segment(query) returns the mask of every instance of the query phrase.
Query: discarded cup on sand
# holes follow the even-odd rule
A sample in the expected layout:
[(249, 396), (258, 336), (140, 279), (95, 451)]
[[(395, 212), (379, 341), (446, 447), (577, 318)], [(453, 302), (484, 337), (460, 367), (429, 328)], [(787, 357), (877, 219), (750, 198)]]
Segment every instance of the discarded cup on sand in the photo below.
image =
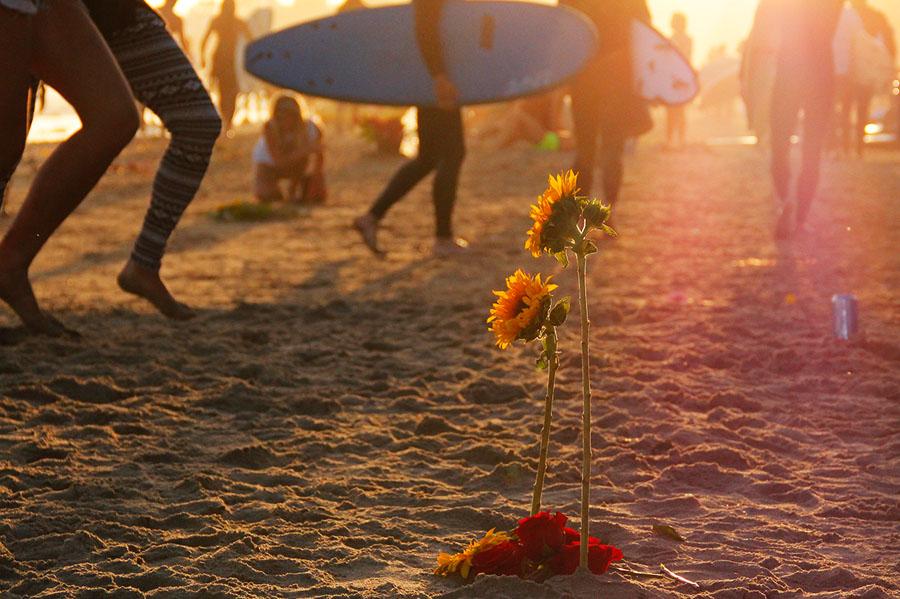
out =
[(833, 315), (833, 328), (835, 337), (841, 340), (848, 340), (855, 336), (858, 332), (859, 327), (858, 314), (858, 300), (851, 294), (837, 294), (832, 297)]

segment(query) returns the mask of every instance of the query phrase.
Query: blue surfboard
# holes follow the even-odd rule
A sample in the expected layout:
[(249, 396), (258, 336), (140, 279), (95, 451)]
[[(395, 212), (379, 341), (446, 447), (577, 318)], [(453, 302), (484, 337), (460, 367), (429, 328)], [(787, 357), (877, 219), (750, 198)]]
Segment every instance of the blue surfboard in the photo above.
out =
[[(252, 74), (273, 84), (309, 95), (369, 104), (430, 106), (436, 103), (431, 77), (422, 58), (415, 35), (413, 7), (409, 4), (353, 11), (301, 24), (259, 39), (248, 46), (245, 59), (246, 69)], [(476, 104), (506, 100), (539, 92), (556, 86), (578, 73), (596, 52), (598, 42), (595, 27), (585, 16), (567, 8), (519, 2), (452, 0), (445, 5), (440, 26), (448, 74), (460, 91), (460, 104)]]

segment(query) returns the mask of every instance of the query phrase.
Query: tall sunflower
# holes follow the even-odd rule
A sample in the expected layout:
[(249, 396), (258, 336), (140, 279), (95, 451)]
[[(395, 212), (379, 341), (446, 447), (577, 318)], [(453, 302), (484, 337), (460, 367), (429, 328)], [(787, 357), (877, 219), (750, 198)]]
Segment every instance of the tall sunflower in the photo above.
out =
[(567, 199), (574, 200), (578, 191), (577, 184), (577, 174), (570, 169), (567, 173), (562, 173), (556, 176), (549, 175), (548, 187), (538, 199), (537, 203), (532, 205), (530, 209), (530, 216), (533, 221), (532, 227), (528, 230), (524, 248), (531, 252), (534, 257), (540, 257), (541, 253), (551, 245), (548, 233), (555, 233), (555, 227), (551, 227), (551, 220), (560, 201)]
[(529, 340), (536, 337), (545, 321), (551, 302), (550, 293), (558, 286), (550, 283), (550, 276), (543, 282), (539, 273), (533, 277), (520, 269), (506, 279), (507, 291), (493, 291), (497, 298), (491, 309), (487, 321), (495, 335), (497, 345), (503, 350), (519, 338)]

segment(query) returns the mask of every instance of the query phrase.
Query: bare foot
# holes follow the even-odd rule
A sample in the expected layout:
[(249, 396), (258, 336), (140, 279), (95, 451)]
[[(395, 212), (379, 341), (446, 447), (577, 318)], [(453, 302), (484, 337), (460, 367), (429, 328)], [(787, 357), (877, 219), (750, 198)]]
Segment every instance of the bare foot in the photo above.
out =
[(792, 204), (786, 203), (781, 207), (781, 211), (775, 227), (775, 240), (782, 241), (789, 239), (791, 235), (793, 219), (793, 213)]
[(78, 340), (82, 339), (82, 335), (78, 331), (67, 326), (50, 314), (45, 314), (46, 318), (56, 327), (58, 328), (61, 334), (67, 336), (72, 339)]
[(353, 227), (360, 235), (365, 245), (377, 256), (383, 257), (386, 253), (378, 247), (377, 241), (378, 221), (371, 213), (367, 213), (353, 220)]
[(27, 275), (27, 271), (13, 270), (0, 270), (0, 299), (8, 305), (19, 317), (25, 326), (30, 332), (52, 336), (60, 336), (65, 332), (65, 328), (58, 323), (44, 315), (37, 302)]
[(121, 289), (126, 292), (140, 297), (148, 301), (167, 317), (174, 320), (188, 320), (195, 317), (196, 313), (188, 306), (176, 300), (170, 293), (160, 278), (158, 272), (148, 269), (136, 264), (133, 260), (129, 261), (118, 276), (117, 281)]

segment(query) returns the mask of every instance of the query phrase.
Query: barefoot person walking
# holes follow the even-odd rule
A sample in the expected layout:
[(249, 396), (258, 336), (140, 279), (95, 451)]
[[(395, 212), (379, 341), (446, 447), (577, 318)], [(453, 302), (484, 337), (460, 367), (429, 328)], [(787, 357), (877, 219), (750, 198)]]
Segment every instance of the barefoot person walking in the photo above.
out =
[(208, 93), (185, 53), (168, 30), (164, 20), (141, 0), (121, 0), (119, 10), (110, 12), (108, 0), (84, 0), (126, 77), (136, 98), (159, 117), (171, 137), (153, 182), (150, 206), (128, 262), (118, 277), (118, 283), (123, 290), (148, 300), (164, 315), (173, 319), (184, 320), (194, 316), (193, 310), (173, 297), (159, 275), (167, 243), (186, 208), (194, 198), (205, 176), (214, 145), (221, 131), (221, 121)]
[(35, 257), (58, 227), (83, 200), (138, 128), (138, 117), (133, 97), (119, 68), (80, 0), (56, 0), (38, 4), (22, 0), (0, 0), (0, 66), (4, 79), (0, 89), (0, 123), (3, 133), (0, 143), (0, 173), (11, 172), (23, 151), (28, 115), (28, 92), (33, 75), (40, 77), (59, 92), (74, 108), (82, 123), (82, 128), (56, 148), (37, 173), (21, 208), (0, 243), (0, 297), (19, 317), (30, 331), (54, 335), (65, 332), (64, 326), (40, 309), (30, 284), (28, 272)]
[[(834, 108), (835, 80), (832, 44), (843, 3), (838, 0), (769, 0), (760, 4), (760, 10), (766, 10), (765, 5), (774, 2), (782, 13), (776, 25), (781, 28), (782, 37), (777, 57), (776, 73), (771, 105), (771, 173), (781, 212), (774, 231), (777, 239), (789, 238), (805, 221), (818, 187), (822, 149), (829, 134)], [(796, 201), (791, 200), (790, 185), (791, 181), (790, 158), (791, 138), (795, 133), (801, 113), (803, 118), (801, 166), (796, 187)]]
[(446, 72), (440, 38), (439, 24), (445, 0), (413, 0), (416, 34), (421, 54), (432, 77), (438, 107), (417, 107), (419, 143), (419, 155), (400, 168), (366, 214), (355, 219), (353, 225), (371, 251), (382, 254), (377, 242), (378, 224), (391, 207), (405, 197), (408, 192), (432, 171), (436, 171), (433, 188), (436, 223), (435, 255), (444, 256), (464, 251), (468, 245), (465, 240), (454, 237), (452, 227), (452, 215), (457, 193), (459, 175), (465, 155), (465, 147), (462, 115), (457, 103), (458, 91)]
[(125, 291), (146, 299), (168, 318), (182, 320), (194, 317), (194, 311), (173, 297), (161, 279), (159, 273), (167, 242), (186, 208), (194, 198), (205, 175), (215, 143), (221, 129), (221, 121), (208, 94), (185, 53), (178, 45), (162, 19), (141, 0), (122, 0), (112, 11), (107, 0), (83, 0), (93, 20), (105, 39), (137, 99), (158, 116), (172, 136), (153, 182), (150, 205), (129, 260), (118, 277), (119, 286)]

